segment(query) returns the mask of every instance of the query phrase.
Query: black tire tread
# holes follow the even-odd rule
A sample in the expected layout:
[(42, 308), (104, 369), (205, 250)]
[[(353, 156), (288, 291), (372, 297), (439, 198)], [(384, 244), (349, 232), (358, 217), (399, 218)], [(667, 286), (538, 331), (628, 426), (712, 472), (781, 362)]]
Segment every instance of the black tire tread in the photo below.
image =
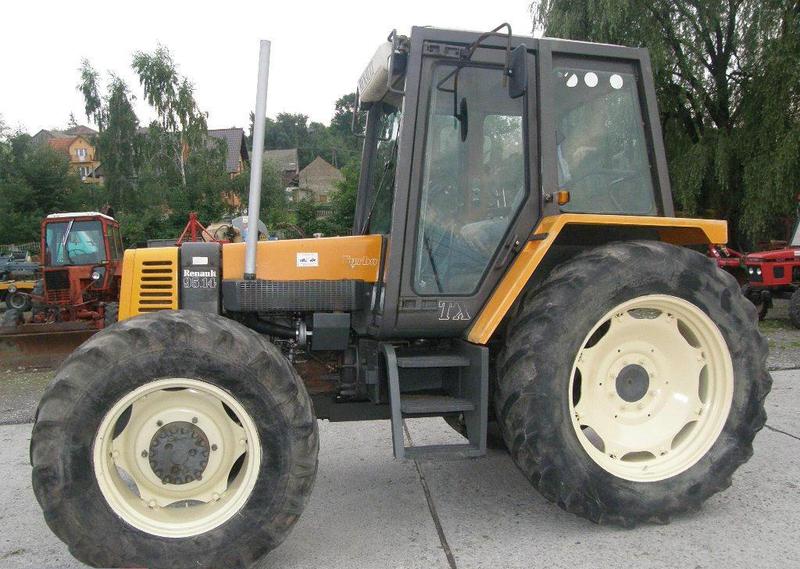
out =
[[(756, 433), (764, 426), (766, 419), (763, 402), (771, 387), (772, 380), (766, 369), (767, 343), (755, 324), (757, 316), (755, 307), (741, 295), (739, 286), (734, 277), (718, 268), (713, 261), (691, 250), (652, 241), (631, 241), (601, 246), (582, 253), (555, 269), (538, 289), (529, 291), (518, 305), (507, 327), (504, 346), (498, 357), (498, 382), (496, 394), (496, 411), (510, 454), (521, 470), (542, 495), (563, 509), (598, 523), (607, 523), (629, 527), (648, 521), (667, 523), (674, 514), (697, 509), (706, 498), (730, 486), (732, 473), (752, 455), (752, 442)], [(555, 457), (565, 450), (552, 445), (541, 432), (551, 427), (537, 423), (527, 406), (534, 397), (542, 395), (536, 384), (547, 381), (548, 377), (537, 377), (538, 353), (544, 350), (559, 350), (558, 345), (547, 344), (547, 338), (569, 333), (562, 324), (563, 310), (582, 310), (576, 299), (582, 291), (596, 287), (597, 266), (610, 275), (625, 275), (625, 268), (648, 259), (670, 259), (662, 268), (668, 278), (675, 278), (678, 266), (692, 267), (701, 281), (698, 286), (712, 290), (721, 297), (730, 299), (729, 310), (745, 335), (739, 345), (753, 348), (747, 355), (755, 370), (747, 408), (726, 456), (729, 462), (724, 467), (714, 470), (716, 474), (697, 481), (693, 498), (671, 500), (655, 513), (647, 508), (620, 510), (601, 502), (595, 488), (571, 484), (571, 477), (560, 470)], [(560, 416), (552, 416), (551, 421), (569, 420)], [(552, 400), (551, 408), (558, 407), (559, 401)]]
[[(63, 364), (44, 394), (38, 408), (30, 446), (33, 488), (46, 520), (52, 531), (69, 546), (72, 556), (95, 567), (128, 566), (186, 568), (248, 567), (285, 539), (302, 511), (313, 487), (317, 470), (318, 432), (311, 400), (297, 373), (278, 349), (263, 337), (226, 318), (187, 311), (171, 311), (145, 315), (121, 322), (98, 333), (76, 350)], [(135, 551), (124, 535), (109, 535), (105, 528), (99, 527), (91, 536), (76, 524), (71, 506), (68, 502), (70, 483), (64, 468), (65, 450), (71, 444), (75, 419), (72, 411), (82, 399), (96, 399), (95, 370), (111, 367), (124, 375), (127, 359), (141, 353), (165, 354), (177, 345), (192, 345), (220, 360), (238, 364), (256, 370), (258, 380), (263, 382), (287, 419), (291, 436), (290, 465), (285, 483), (285, 500), (277, 509), (280, 513), (260, 527), (254, 527), (246, 539), (232, 540), (229, 546), (210, 552), (201, 560), (191, 558), (162, 538), (152, 538), (152, 548), (142, 551)], [(189, 539), (202, 547), (206, 533)], [(95, 401), (100, 406), (109, 402)], [(275, 380), (282, 377), (293, 380)]]

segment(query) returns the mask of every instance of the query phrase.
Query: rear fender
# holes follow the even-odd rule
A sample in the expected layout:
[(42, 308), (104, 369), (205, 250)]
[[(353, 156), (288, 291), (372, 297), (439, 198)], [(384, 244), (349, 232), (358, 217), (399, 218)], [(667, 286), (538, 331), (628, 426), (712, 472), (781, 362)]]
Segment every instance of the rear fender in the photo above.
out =
[(611, 241), (639, 239), (654, 239), (681, 246), (692, 245), (725, 244), (728, 238), (726, 222), (717, 220), (638, 216), (576, 214), (563, 214), (544, 218), (523, 247), (512, 264), (467, 332), (467, 340), (477, 344), (486, 344), (492, 337), (513, 305), (530, 284), (542, 281), (555, 265), (582, 250)]

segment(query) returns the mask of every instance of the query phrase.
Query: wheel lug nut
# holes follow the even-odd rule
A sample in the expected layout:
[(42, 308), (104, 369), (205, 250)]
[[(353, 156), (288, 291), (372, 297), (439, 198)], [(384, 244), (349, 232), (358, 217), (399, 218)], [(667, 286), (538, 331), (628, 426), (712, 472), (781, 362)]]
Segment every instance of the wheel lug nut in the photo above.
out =
[(217, 493), (213, 493), (212, 496), (212, 500), (215, 501), (219, 501), (220, 497), (221, 496)]
[(157, 420), (156, 425), (160, 427), (164, 425), (163, 421), (159, 420)]
[(195, 424), (198, 422), (198, 418), (197, 417), (193, 417), (192, 419), (192, 423)]
[(147, 458), (148, 456), (148, 451), (144, 450), (141, 454), (142, 458)]
[(219, 448), (218, 447), (216, 444), (212, 444), (211, 446), (211, 450), (214, 451), (215, 451)]
[(151, 500), (148, 502), (148, 506), (152, 509), (154, 509), (157, 505), (157, 504), (155, 500)]

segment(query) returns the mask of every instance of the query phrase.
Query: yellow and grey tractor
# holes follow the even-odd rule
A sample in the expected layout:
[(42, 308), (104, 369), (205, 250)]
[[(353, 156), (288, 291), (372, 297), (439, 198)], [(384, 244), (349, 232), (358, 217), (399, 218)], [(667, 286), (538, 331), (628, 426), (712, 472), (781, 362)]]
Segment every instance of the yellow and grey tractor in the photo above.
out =
[[(382, 44), (358, 82), (356, 132), (364, 141), (352, 236), (259, 242), (251, 231), (243, 244), (198, 243), (125, 251), (118, 323), (96, 334), (66, 359), (39, 405), (31, 446), (33, 488), (50, 527), (81, 561), (98, 567), (247, 568), (283, 541), (299, 517), (313, 487), (318, 463), (318, 421), (390, 420), (395, 457), (479, 457), (486, 452), (487, 424), (495, 424), (515, 464), (547, 499), (594, 522), (630, 526), (697, 509), (707, 498), (730, 485), (733, 472), (751, 456), (753, 437), (765, 423), (764, 399), (772, 384), (765, 366), (767, 345), (757, 328), (755, 308), (741, 295), (736, 281), (693, 247), (727, 242), (727, 225), (722, 221), (675, 218), (649, 58), (645, 49), (516, 36), (505, 25), (485, 34), (420, 27)], [(443, 417), (465, 437), (462, 443), (407, 448), (402, 432), (405, 417)], [(253, 167), (249, 218), (257, 219), (260, 182)], [(253, 157), (261, 156), (263, 121), (257, 120)], [(265, 97), (258, 97), (257, 117), (263, 117)], [(261, 73), (258, 92), (266, 92), (266, 73)]]

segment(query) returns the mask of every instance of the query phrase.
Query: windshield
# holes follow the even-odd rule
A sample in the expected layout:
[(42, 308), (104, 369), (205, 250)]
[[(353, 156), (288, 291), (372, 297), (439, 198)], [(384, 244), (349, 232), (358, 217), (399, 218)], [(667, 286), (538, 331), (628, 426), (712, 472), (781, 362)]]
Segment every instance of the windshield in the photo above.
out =
[(106, 260), (103, 239), (102, 224), (98, 221), (83, 221), (75, 222), (66, 221), (54, 223), (48, 223), (46, 227), (46, 251), (45, 255), (46, 263), (51, 266), (96, 264)]
[(800, 220), (795, 226), (790, 242), (790, 247), (800, 247)]
[(657, 213), (636, 76), (631, 72), (600, 70), (588, 62), (580, 66), (564, 66), (554, 69), (556, 85), (556, 131), (558, 178), (560, 188), (570, 191), (570, 202), (561, 208), (569, 212), (602, 213), (653, 214)]

